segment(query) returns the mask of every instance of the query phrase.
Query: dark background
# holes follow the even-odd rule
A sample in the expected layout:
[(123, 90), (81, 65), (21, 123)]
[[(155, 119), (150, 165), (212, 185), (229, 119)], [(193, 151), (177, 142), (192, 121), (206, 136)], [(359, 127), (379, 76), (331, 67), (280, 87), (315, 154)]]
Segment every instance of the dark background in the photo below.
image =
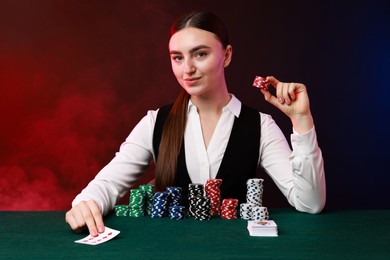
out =
[[(230, 91), (244, 102), (272, 115), (288, 138), (292, 128), (288, 118), (264, 101), (261, 94), (250, 85), (255, 75), (273, 75), (283, 81), (304, 82), (308, 88), (319, 141), (324, 156), (327, 182), (327, 209), (368, 209), (389, 208), (389, 137), (390, 91), (388, 81), (390, 69), (390, 4), (386, 1), (212, 1), (155, 0), (143, 1), (100, 1), (2, 0), (0, 7), (0, 210), (51, 210), (68, 209), (73, 198), (114, 155), (121, 143), (148, 109), (155, 109), (174, 100), (180, 89), (171, 71), (167, 47), (169, 26), (177, 16), (192, 10), (212, 11), (222, 18), (228, 27), (234, 51), (233, 62), (226, 72)], [(270, 180), (266, 178), (264, 200), (267, 207), (284, 207), (287, 203)], [(141, 181), (146, 181), (153, 174), (151, 169)]]

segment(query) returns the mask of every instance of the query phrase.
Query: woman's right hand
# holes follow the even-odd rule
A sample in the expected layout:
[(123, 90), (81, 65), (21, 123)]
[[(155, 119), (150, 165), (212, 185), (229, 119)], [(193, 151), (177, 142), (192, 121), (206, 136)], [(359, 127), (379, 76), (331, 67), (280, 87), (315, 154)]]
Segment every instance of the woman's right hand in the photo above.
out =
[(94, 200), (89, 200), (87, 201), (82, 201), (66, 213), (65, 218), (65, 222), (70, 225), (71, 229), (76, 232), (79, 233), (83, 231), (85, 227), (87, 227), (91, 236), (96, 236), (100, 233), (104, 232), (104, 226), (103, 217), (101, 212), (97, 204)]

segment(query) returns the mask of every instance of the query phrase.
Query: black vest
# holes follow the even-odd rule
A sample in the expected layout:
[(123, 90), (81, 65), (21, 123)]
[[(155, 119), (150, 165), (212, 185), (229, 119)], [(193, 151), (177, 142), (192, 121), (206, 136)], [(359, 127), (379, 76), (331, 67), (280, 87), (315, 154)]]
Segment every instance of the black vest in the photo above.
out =
[[(258, 111), (242, 104), (240, 115), (235, 118), (232, 130), (220, 167), (216, 176), (217, 179), (222, 179), (221, 192), (222, 198), (236, 198), (242, 203), (246, 201), (246, 183), (247, 179), (255, 177), (256, 173), (259, 156), (260, 132), (260, 115)], [(185, 158), (184, 139), (178, 157), (176, 183), (172, 186), (178, 186), (183, 188), (183, 194), (184, 204), (186, 204), (186, 200), (188, 196), (188, 186), (191, 182), (186, 165)], [(153, 137), (153, 147), (155, 152), (156, 162), (158, 159), (158, 151), (164, 123), (171, 109), (172, 105), (168, 105), (159, 109), (155, 125)]]

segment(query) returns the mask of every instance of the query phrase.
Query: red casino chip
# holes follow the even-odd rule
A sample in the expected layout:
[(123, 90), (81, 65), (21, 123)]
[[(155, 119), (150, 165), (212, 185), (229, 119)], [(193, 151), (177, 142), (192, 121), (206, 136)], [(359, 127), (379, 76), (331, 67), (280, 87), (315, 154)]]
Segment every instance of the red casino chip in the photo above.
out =
[(239, 202), (238, 203), (238, 199), (228, 198), (226, 200), (225, 198), (222, 202), (222, 205), (225, 206), (232, 206), (237, 207)]
[(216, 216), (220, 215), (221, 196), (221, 192), (220, 187), (222, 183), (222, 179), (208, 179), (205, 185), (205, 189), (206, 193), (210, 199), (211, 209), (210, 208), (212, 216)]
[(270, 84), (267, 82), (265, 78), (258, 76), (256, 76), (253, 83), (253, 86), (264, 90), (268, 90)]
[(227, 198), (229, 199), (225, 199), (222, 201), (221, 210), (221, 217), (224, 219), (237, 219), (237, 208), (239, 203), (238, 199)]

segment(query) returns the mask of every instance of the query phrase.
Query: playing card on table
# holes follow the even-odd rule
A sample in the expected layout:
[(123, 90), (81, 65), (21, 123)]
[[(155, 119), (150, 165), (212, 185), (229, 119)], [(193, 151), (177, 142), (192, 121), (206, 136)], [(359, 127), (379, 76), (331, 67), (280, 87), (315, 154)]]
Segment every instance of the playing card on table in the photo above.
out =
[(85, 238), (74, 241), (76, 243), (86, 244), (91, 245), (97, 245), (106, 242), (110, 240), (116, 236), (120, 233), (120, 231), (105, 227), (105, 231), (103, 233), (99, 233), (98, 236), (94, 237), (90, 235), (89, 235), (86, 237)]

